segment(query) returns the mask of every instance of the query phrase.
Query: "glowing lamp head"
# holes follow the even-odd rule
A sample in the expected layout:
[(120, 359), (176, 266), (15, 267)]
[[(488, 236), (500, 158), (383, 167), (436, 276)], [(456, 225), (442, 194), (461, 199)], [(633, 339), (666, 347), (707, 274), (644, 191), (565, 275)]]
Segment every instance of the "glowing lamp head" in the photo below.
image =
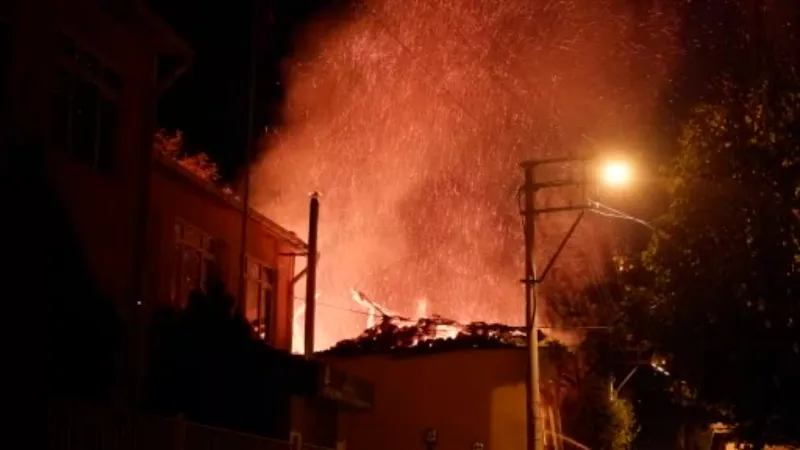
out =
[(623, 186), (629, 184), (631, 180), (631, 169), (628, 163), (620, 161), (612, 161), (605, 164), (601, 169), (601, 180), (604, 184), (612, 186)]

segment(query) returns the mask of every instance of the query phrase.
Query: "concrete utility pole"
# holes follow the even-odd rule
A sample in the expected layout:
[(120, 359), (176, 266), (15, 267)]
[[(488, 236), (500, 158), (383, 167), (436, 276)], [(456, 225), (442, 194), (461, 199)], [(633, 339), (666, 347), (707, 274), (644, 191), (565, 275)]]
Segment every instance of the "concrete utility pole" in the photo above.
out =
[[(537, 306), (537, 287), (544, 278), (574, 232), (582, 218), (586, 209), (590, 208), (586, 189), (588, 182), (587, 158), (577, 157), (529, 161), (521, 163), (525, 176), (525, 183), (522, 189), (524, 197), (521, 213), (524, 217), (525, 259), (525, 275), (522, 281), (525, 286), (526, 324), (529, 346), (526, 382), (527, 446), (528, 450), (543, 450), (544, 446), (541, 413), (540, 383)], [(580, 212), (555, 252), (546, 265), (540, 276), (537, 276), (536, 263), (536, 219), (539, 214), (572, 211)], [(537, 209), (536, 198), (538, 191), (548, 188), (563, 187), (566, 186), (583, 186), (583, 204)], [(583, 179), (546, 182), (536, 182), (536, 170), (539, 166), (557, 164), (558, 163), (582, 163), (584, 170)]]
[(304, 348), (305, 357), (309, 358), (313, 357), (315, 338), (315, 325), (317, 261), (318, 247), (317, 241), (319, 216), (319, 193), (313, 192), (310, 199), (309, 220), (308, 255), (307, 261), (306, 284), (306, 302), (305, 321)]

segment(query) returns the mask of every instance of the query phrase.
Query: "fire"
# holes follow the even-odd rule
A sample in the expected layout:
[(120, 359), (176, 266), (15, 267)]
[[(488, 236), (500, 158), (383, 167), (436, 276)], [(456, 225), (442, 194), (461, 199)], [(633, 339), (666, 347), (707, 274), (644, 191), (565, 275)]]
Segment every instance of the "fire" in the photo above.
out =
[[(337, 345), (346, 345), (351, 342), (376, 340), (382, 335), (397, 340), (395, 346), (408, 348), (418, 346), (426, 342), (442, 341), (471, 336), (497, 340), (512, 345), (526, 345), (527, 335), (522, 327), (511, 327), (499, 324), (487, 324), (482, 322), (464, 323), (434, 315), (428, 317), (421, 315), (413, 318), (403, 316), (376, 302), (357, 290), (351, 288), (351, 300), (365, 309), (366, 328), (356, 339), (340, 341)], [(294, 335), (293, 352), (299, 353), (303, 352), (302, 329), (300, 319), (305, 311), (305, 305), (299, 305), (294, 314)], [(417, 313), (425, 311), (425, 299), (418, 301)], [(380, 321), (375, 320), (380, 316)]]
[[(361, 312), (354, 312), (351, 286), (380, 298), (384, 305), (407, 316), (429, 316), (432, 310), (463, 323), (478, 320), (520, 325), (525, 315), (519, 280), (522, 273), (522, 235), (515, 195), (520, 183), (519, 160), (588, 150), (584, 135), (633, 148), (648, 130), (647, 121), (673, 68), (679, 26), (674, 1), (573, 0), (536, 2), (528, 0), (466, 0), (409, 2), (402, 0), (368, 0), (344, 21), (324, 21), (308, 31), (316, 34), (299, 43), (294, 59), (286, 60), (288, 78), (282, 125), (265, 139), (262, 157), (253, 169), (252, 201), (255, 208), (302, 236), (307, 232), (307, 192), (317, 190), (325, 194), (320, 209), (318, 288), (326, 305), (317, 308), (317, 350), (362, 332), (365, 322), (377, 327), (381, 311), (357, 305)], [(589, 264), (597, 265), (600, 236), (586, 236), (588, 227), (581, 227), (559, 260), (546, 289), (576, 290), (593, 281)], [(543, 255), (553, 251), (572, 217), (542, 219), (540, 248)], [(543, 311), (550, 295), (543, 291)]]

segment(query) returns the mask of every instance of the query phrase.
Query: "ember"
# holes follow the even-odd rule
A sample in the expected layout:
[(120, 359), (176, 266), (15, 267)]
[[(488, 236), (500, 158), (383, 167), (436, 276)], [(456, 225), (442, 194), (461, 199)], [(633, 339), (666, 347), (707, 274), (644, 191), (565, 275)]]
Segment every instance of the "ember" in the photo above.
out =
[[(489, 347), (520, 347), (527, 346), (528, 339), (524, 328), (483, 322), (462, 323), (436, 315), (414, 319), (401, 316), (371, 300), (364, 294), (354, 289), (352, 293), (354, 301), (370, 310), (367, 321), (367, 329), (358, 337), (340, 342), (326, 352), (337, 355), (393, 352), (401, 350), (411, 350), (417, 348), (421, 350), (442, 350), (458, 348)], [(375, 324), (375, 313), (380, 314), (380, 323)], [(539, 341), (545, 339), (545, 335), (539, 332)]]
[[(463, 324), (451, 320), (436, 316), (415, 321), (405, 318), (386, 316), (381, 323), (364, 331), (359, 337), (339, 342), (324, 353), (344, 356), (380, 353), (448, 350), (466, 348), (526, 347), (528, 339), (524, 329), (500, 324), (489, 324), (482, 322)], [(544, 340), (545, 336), (540, 331), (539, 340)]]
[[(307, 193), (322, 192), (319, 233), (320, 257), (316, 290), (320, 293), (315, 348), (322, 349), (362, 331), (369, 308), (353, 312), (351, 287), (373, 294), (400, 316), (440, 314), (466, 324), (476, 320), (520, 324), (524, 316), (519, 279), (522, 272), (522, 236), (515, 195), (520, 183), (518, 162), (526, 158), (586, 151), (597, 142), (637, 148), (662, 87), (670, 77), (676, 54), (679, 25), (673, 0), (573, 0), (532, 2), (528, 0), (370, 0), (358, 3), (346, 21), (325, 21), (310, 28), (294, 59), (286, 62), (289, 77), (283, 125), (266, 140), (264, 154), (253, 174), (253, 206), (303, 236), (307, 227)], [(605, 238), (583, 225), (559, 260), (547, 289), (559, 282), (574, 292), (598, 276), (599, 252)], [(553, 251), (571, 216), (543, 219), (539, 244), (543, 254)], [(543, 291), (543, 308), (549, 294)], [(382, 314), (375, 308), (374, 321)]]

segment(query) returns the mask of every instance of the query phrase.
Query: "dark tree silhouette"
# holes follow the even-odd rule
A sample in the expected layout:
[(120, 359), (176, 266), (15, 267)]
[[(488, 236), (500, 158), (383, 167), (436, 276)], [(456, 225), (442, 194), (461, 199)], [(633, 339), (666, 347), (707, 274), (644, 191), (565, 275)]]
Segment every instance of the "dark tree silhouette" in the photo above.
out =
[(678, 157), (663, 174), (670, 197), (665, 213), (655, 221), (656, 229), (642, 257), (627, 258), (621, 277), (629, 282), (618, 304), (612, 306), (614, 322), (635, 342), (644, 342), (668, 357), (672, 377), (686, 382), (685, 394), (723, 414), (741, 438), (761, 449), (766, 443), (787, 443), (800, 439), (800, 416), (795, 408), (800, 396), (795, 380), (800, 374), (800, 333), (797, 329), (800, 285), (800, 221), (795, 213), (800, 201), (800, 84), (792, 81), (780, 84), (774, 80), (747, 87), (725, 83), (713, 103), (698, 105), (684, 127)]
[(159, 413), (170, 414), (183, 413), (187, 419), (206, 424), (249, 432), (288, 440), (288, 415), (290, 396), (294, 394), (309, 394), (314, 387), (315, 367), (270, 347), (256, 337), (244, 317), (234, 310), (234, 301), (220, 281), (212, 281), (205, 292), (195, 291), (190, 297), (186, 310), (164, 309), (156, 312), (151, 332), (149, 399), (150, 407)]

